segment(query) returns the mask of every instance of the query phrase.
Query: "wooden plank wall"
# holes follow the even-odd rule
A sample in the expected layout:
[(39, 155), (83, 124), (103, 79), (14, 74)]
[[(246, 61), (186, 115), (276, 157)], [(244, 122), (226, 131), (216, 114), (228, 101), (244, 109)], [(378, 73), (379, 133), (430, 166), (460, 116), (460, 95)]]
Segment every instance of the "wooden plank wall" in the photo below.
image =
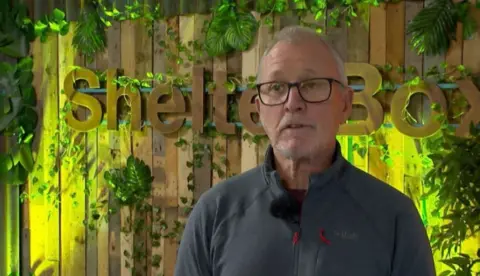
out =
[[(93, 62), (88, 64), (70, 48), (72, 33), (64, 37), (50, 36), (45, 44), (35, 41), (32, 45), (34, 60), (34, 83), (39, 103), (38, 111), (40, 116), (35, 172), (29, 177), (28, 191), (37, 191), (45, 182), (54, 189), (44, 192), (44, 196), (31, 199), (24, 209), (22, 243), (30, 245), (29, 251), (21, 252), (35, 273), (49, 271), (56, 275), (134, 275), (125, 266), (126, 261), (142, 275), (173, 275), (178, 240), (161, 238), (158, 243), (150, 233), (125, 233), (121, 231), (130, 217), (142, 217), (148, 229), (155, 233), (162, 232), (164, 219), (172, 231), (176, 220), (185, 221), (182, 197), (197, 199), (205, 191), (225, 178), (245, 171), (262, 162), (266, 144), (257, 145), (241, 138), (247, 131), (228, 137), (202, 138), (201, 143), (210, 145), (212, 151), (203, 157), (203, 168), (192, 168), (186, 164), (193, 156), (192, 144), (197, 141), (191, 128), (175, 134), (164, 135), (149, 127), (140, 132), (132, 133), (122, 125), (118, 131), (107, 131), (105, 124), (95, 130), (78, 135), (75, 144), (83, 147), (83, 154), (78, 155), (88, 163), (85, 175), (72, 175), (70, 166), (64, 164), (57, 158), (49, 158), (50, 154), (65, 150), (58, 143), (64, 135), (72, 135), (71, 130), (59, 128), (61, 112), (66, 100), (61, 93), (64, 78), (74, 65), (104, 72), (108, 69), (123, 68), (125, 75), (142, 78), (147, 72), (164, 73), (170, 68), (177, 74), (192, 73), (193, 68), (167, 59), (159, 42), (167, 38), (169, 28), (178, 34), (177, 42), (187, 43), (194, 39), (200, 39), (203, 22), (210, 15), (182, 15), (155, 23), (153, 36), (148, 35), (141, 21), (114, 23), (108, 30), (108, 47), (105, 53), (98, 54)], [(469, 40), (459, 40), (445, 58), (416, 56), (407, 45), (406, 25), (423, 6), (422, 1), (384, 5), (370, 10), (369, 23), (355, 18), (351, 26), (326, 27), (326, 22), (315, 22), (323, 27), (325, 35), (346, 62), (365, 62), (382, 65), (387, 63), (417, 67), (420, 74), (425, 73), (429, 66), (437, 65), (445, 59), (452, 64), (464, 64), (480, 74), (480, 57), (477, 50), (480, 46), (480, 38), (477, 34)], [(350, 162), (413, 197), (425, 220), (429, 220), (428, 211), (418, 197), (421, 187), (421, 175), (419, 154), (415, 149), (416, 141), (404, 136), (393, 128), (384, 128), (373, 137), (377, 145), (386, 141), (394, 166), (389, 166), (380, 160), (385, 152), (375, 144), (366, 148), (364, 155), (352, 149), (354, 145), (367, 146), (367, 137), (338, 137)], [(116, 206), (113, 196), (108, 193), (103, 175), (109, 169), (123, 167), (129, 154), (133, 154), (151, 167), (154, 178), (151, 197), (147, 200), (153, 207), (151, 211), (130, 213), (127, 209), (118, 210), (108, 221), (93, 219), (93, 213), (97, 212), (103, 218)], [(297, 24), (298, 18), (286, 15), (274, 19), (273, 27), (261, 24), (255, 46), (245, 52), (201, 61), (206, 71), (224, 70), (243, 78), (255, 75), (260, 58), (273, 33), (290, 24)], [(464, 248), (464, 252), (475, 253), (479, 241), (469, 241)], [(421, 110), (425, 99), (417, 98), (412, 103), (415, 110)], [(188, 189), (190, 173), (194, 175), (196, 190), (192, 191)], [(178, 148), (175, 144), (179, 138), (184, 138), (189, 146)], [(389, 77), (398, 82), (405, 80), (403, 75), (392, 73)], [(132, 252), (145, 254), (145, 259), (133, 260)], [(167, 45), (170, 51), (179, 54), (174, 42)], [(79, 110), (77, 115), (81, 118), (88, 118), (88, 112)], [(42, 14), (40, 6), (36, 11), (37, 18)], [(105, 95), (99, 95), (101, 101), (106, 102)], [(211, 109), (211, 98), (206, 106)], [(306, 21), (314, 19), (311, 14)], [(51, 207), (61, 201), (57, 208)], [(215, 75), (217, 82), (221, 76)], [(386, 116), (387, 124), (391, 120)], [(385, 98), (389, 95), (378, 95)], [(439, 270), (443, 268), (437, 263)]]

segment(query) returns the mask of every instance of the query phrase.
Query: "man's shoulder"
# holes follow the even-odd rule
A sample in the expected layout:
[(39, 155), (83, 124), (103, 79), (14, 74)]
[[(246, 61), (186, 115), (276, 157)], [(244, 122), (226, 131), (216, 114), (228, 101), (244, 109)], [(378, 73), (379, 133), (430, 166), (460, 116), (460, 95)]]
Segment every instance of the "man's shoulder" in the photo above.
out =
[(264, 177), (262, 165), (254, 168), (234, 176), (228, 178), (215, 184), (201, 195), (198, 203), (199, 203), (209, 211), (207, 212), (214, 212), (217, 216), (226, 217), (231, 216), (233, 211), (238, 211), (240, 206), (247, 206), (257, 198), (259, 194), (263, 193), (267, 186)]
[(236, 175), (230, 177), (215, 184), (208, 190), (202, 194), (206, 197), (210, 198), (227, 197), (231, 197), (231, 196), (236, 198), (259, 191), (264, 189), (266, 185), (262, 169), (262, 166), (258, 166), (249, 170)]
[(383, 211), (390, 211), (396, 213), (402, 212), (411, 209), (413, 201), (405, 194), (389, 184), (358, 168), (351, 165), (350, 173), (348, 174), (347, 183), (347, 189), (353, 197), (363, 205), (372, 207), (373, 208), (382, 208)]

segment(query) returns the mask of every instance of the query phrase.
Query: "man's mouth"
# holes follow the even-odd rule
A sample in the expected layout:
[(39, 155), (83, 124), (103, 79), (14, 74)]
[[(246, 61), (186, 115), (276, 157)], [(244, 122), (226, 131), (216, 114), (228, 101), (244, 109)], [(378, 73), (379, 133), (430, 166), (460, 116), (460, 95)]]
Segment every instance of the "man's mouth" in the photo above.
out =
[(305, 125), (301, 124), (290, 124), (285, 127), (287, 129), (296, 129), (306, 127)]

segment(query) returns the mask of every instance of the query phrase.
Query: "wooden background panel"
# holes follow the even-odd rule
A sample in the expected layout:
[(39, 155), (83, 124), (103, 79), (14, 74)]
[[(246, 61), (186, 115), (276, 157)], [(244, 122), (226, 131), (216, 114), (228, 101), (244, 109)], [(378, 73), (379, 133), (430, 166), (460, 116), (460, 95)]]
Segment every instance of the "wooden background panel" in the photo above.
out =
[[(122, 69), (126, 76), (144, 78), (147, 72), (166, 73), (169, 68), (176, 74), (192, 73), (193, 68), (166, 58), (166, 51), (185, 57), (177, 48), (177, 42), (187, 43), (195, 39), (202, 39), (200, 29), (210, 14), (175, 16), (155, 23), (153, 36), (149, 35), (140, 21), (115, 23), (108, 30), (108, 46), (105, 53), (99, 54), (91, 64), (86, 64), (67, 47), (73, 33), (63, 37), (52, 36), (44, 45), (37, 41), (32, 44), (35, 74), (34, 83), (38, 97), (38, 110), (40, 115), (36, 172), (29, 178), (28, 191), (36, 191), (43, 182), (62, 189), (60, 208), (52, 208), (52, 203), (43, 197), (33, 198), (25, 208), (29, 217), (23, 219), (30, 247), (28, 254), (32, 266), (40, 266), (37, 271), (52, 270), (58, 275), (133, 275), (125, 266), (126, 261), (138, 271), (146, 268), (146, 275), (173, 275), (180, 231), (174, 227), (178, 221), (184, 223), (187, 218), (184, 212), (184, 198), (197, 200), (210, 187), (229, 177), (254, 167), (263, 161), (266, 144), (254, 144), (243, 136), (249, 132), (243, 129), (235, 135), (208, 137), (199, 136), (189, 126), (174, 134), (164, 135), (149, 126), (138, 132), (130, 132), (128, 125), (121, 124), (117, 130), (107, 130), (105, 124), (85, 134), (76, 143), (84, 146), (88, 172), (86, 176), (68, 176), (68, 167), (58, 166), (59, 171), (50, 175), (50, 170), (59, 160), (49, 158), (51, 138), (62, 139), (56, 131), (61, 108), (66, 99), (60, 93), (63, 79), (72, 64), (101, 72), (111, 69)], [(427, 69), (444, 61), (454, 65), (465, 64), (480, 74), (480, 57), (475, 50), (480, 46), (478, 34), (467, 40), (455, 43), (445, 57), (425, 57), (416, 55), (408, 46), (408, 37), (405, 33), (406, 25), (424, 5), (421, 1), (384, 5), (370, 10), (369, 23), (359, 18), (353, 20), (352, 26), (325, 27), (325, 22), (315, 22), (324, 28), (324, 35), (346, 61), (383, 65), (390, 63), (395, 66), (415, 66), (421, 75), (426, 73)], [(377, 131), (371, 144), (368, 136), (338, 137), (344, 149), (344, 154), (354, 165), (384, 181), (413, 198), (428, 228), (436, 222), (429, 212), (433, 201), (421, 201), (422, 183), (421, 154), (418, 147), (419, 141), (405, 136), (390, 125)], [(132, 212), (119, 209), (112, 194), (108, 194), (104, 173), (110, 169), (124, 167), (129, 154), (133, 154), (151, 167), (154, 178), (151, 197), (146, 202), (152, 205), (151, 212)], [(274, 27), (261, 25), (254, 45), (248, 51), (232, 53), (224, 57), (202, 59), (201, 64), (208, 74), (220, 69), (240, 79), (255, 75), (262, 54), (273, 33), (285, 26), (298, 23), (298, 17), (286, 15), (274, 18)], [(135, 234), (120, 231), (129, 218), (143, 218), (147, 231)], [(424, 107), (427, 103), (423, 97), (413, 97), (409, 109), (417, 119), (429, 116)], [(202, 157), (202, 167), (194, 168), (187, 164), (194, 159), (193, 144), (205, 145), (210, 150)], [(472, 240), (463, 245), (464, 252), (474, 253), (478, 247), (478, 240)], [(212, 118), (212, 95), (205, 98), (206, 119)], [(166, 12), (174, 14), (176, 8), (190, 11), (194, 8), (181, 1), (177, 7), (169, 6)], [(400, 84), (405, 80), (405, 75), (391, 73), (389, 77)], [(377, 97), (385, 102), (388, 111), (388, 95), (381, 91)], [(34, 12), (38, 17), (47, 8), (36, 5)], [(172, 41), (167, 38), (169, 28), (179, 36)], [(197, 1), (196, 6), (205, 10), (207, 1)], [(181, 138), (187, 142), (186, 148), (175, 145)], [(193, 175), (194, 191), (189, 190), (189, 177)], [(171, 232), (176, 233), (174, 238), (158, 238)], [(95, 96), (105, 103), (107, 98), (104, 94)], [(167, 41), (167, 50), (160, 46), (162, 39)], [(97, 221), (92, 218), (95, 211), (102, 217)], [(146, 256), (134, 260), (133, 252)], [(66, 1), (65, 5), (70, 8), (78, 3)], [(54, 142), (53, 151), (62, 150)], [(356, 116), (362, 117), (363, 111), (356, 110)], [(83, 118), (87, 118), (90, 113), (83, 111)], [(313, 14), (305, 20), (313, 22)], [(109, 214), (111, 209), (117, 209), (117, 213)], [(387, 115), (385, 122), (391, 123)], [(439, 270), (444, 268), (437, 262)], [(87, 225), (78, 224), (85, 220)], [(109, 221), (102, 219), (109, 215)], [(92, 222), (95, 229), (89, 229)]]

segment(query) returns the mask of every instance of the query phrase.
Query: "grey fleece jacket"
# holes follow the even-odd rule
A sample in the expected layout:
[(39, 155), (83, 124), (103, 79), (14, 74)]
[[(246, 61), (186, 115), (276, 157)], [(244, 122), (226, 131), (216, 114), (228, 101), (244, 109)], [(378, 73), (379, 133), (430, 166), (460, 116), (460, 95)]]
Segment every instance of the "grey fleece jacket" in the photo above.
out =
[(428, 237), (417, 210), (410, 199), (387, 184), (356, 168), (342, 157), (338, 142), (333, 165), (325, 172), (311, 176), (308, 190), (299, 216), (284, 209), (290, 210), (291, 204), (279, 204), (285, 208), (277, 210), (279, 199), (289, 197), (273, 165), (273, 150), (268, 148), (264, 164), (242, 174), (235, 176), (216, 185), (202, 195), (189, 216), (179, 247), (175, 272), (175, 276), (436, 276), (434, 263)]

